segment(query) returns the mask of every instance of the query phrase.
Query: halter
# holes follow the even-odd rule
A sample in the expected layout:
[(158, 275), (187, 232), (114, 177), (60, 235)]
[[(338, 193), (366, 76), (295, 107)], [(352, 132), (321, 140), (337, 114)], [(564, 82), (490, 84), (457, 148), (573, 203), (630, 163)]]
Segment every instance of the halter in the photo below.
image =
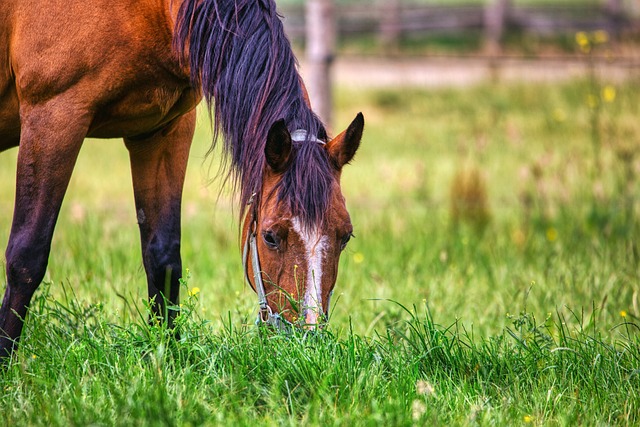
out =
[(317, 143), (321, 145), (326, 145), (326, 142), (318, 139), (316, 135), (310, 135), (306, 130), (302, 129), (298, 129), (291, 133), (291, 140), (297, 142), (304, 142), (308, 141)]
[[(247, 204), (252, 209), (248, 215), (251, 215), (251, 221), (243, 247), (242, 261), (244, 274), (246, 282), (251, 286), (251, 282), (249, 276), (247, 260), (250, 252), (253, 271), (253, 281), (259, 304), (259, 312), (256, 321), (256, 325), (264, 323), (280, 330), (285, 329), (291, 324), (277, 313), (274, 313), (268, 304), (266, 294), (264, 283), (262, 278), (261, 269), (257, 245), (257, 220), (258, 214), (257, 209), (257, 203), (255, 203), (256, 193), (254, 192), (251, 196)], [(299, 129), (291, 133), (291, 140), (297, 142), (304, 142), (308, 141), (326, 145), (324, 141), (320, 140), (314, 135), (309, 136), (308, 132), (303, 129)]]
[(253, 193), (247, 205), (253, 205), (251, 211), (252, 218), (243, 247), (242, 263), (246, 282), (251, 286), (251, 282), (249, 277), (247, 260), (250, 250), (251, 254), (251, 260), (253, 271), (254, 287), (258, 297), (259, 307), (259, 312), (256, 320), (256, 324), (265, 323), (272, 326), (277, 329), (283, 328), (285, 320), (277, 313), (273, 313), (267, 301), (264, 283), (262, 278), (260, 262), (257, 247), (256, 237), (257, 223), (257, 204), (254, 204), (256, 193)]

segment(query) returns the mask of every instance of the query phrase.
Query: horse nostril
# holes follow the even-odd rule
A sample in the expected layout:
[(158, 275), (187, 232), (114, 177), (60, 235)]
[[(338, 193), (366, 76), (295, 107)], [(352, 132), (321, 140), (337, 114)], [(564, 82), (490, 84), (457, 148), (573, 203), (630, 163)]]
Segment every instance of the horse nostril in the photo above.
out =
[(316, 310), (312, 309), (306, 309), (305, 312), (305, 328), (311, 329), (315, 329), (316, 326), (318, 326), (318, 314)]

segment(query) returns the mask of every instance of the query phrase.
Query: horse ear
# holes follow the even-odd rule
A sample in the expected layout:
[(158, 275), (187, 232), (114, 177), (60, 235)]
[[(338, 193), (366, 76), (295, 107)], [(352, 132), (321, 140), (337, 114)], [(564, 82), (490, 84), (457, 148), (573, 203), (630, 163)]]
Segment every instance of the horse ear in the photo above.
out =
[(346, 130), (327, 143), (326, 148), (329, 154), (329, 157), (334, 165), (340, 171), (344, 165), (349, 163), (353, 158), (360, 144), (364, 127), (364, 118), (361, 112), (358, 114)]
[(282, 173), (288, 169), (291, 159), (292, 143), (291, 136), (286, 126), (284, 119), (282, 119), (275, 122), (271, 127), (268, 133), (265, 151), (266, 162), (273, 172), (278, 173)]

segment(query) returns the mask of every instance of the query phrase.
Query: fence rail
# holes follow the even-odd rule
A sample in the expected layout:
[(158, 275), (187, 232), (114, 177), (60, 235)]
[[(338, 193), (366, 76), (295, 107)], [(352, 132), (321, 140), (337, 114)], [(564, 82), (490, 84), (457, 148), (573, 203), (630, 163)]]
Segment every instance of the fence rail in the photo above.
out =
[[(459, 4), (447, 6), (437, 5), (413, 5), (397, 2), (398, 9), (395, 14), (389, 14), (389, 6), (378, 3), (371, 5), (336, 5), (337, 31), (342, 36), (369, 34), (380, 34), (386, 31), (401, 36), (454, 32), (487, 29), (487, 9), (492, 5), (470, 4)], [(568, 4), (564, 5), (545, 5), (523, 6), (510, 4), (502, 23), (505, 28), (516, 28), (521, 31), (534, 34), (558, 34), (581, 30), (603, 29), (616, 34), (637, 24), (632, 19), (623, 15), (615, 15), (604, 5), (593, 4), (581, 5)], [(288, 34), (295, 39), (303, 39), (305, 32), (304, 6), (281, 6), (281, 11), (285, 17), (284, 22)]]

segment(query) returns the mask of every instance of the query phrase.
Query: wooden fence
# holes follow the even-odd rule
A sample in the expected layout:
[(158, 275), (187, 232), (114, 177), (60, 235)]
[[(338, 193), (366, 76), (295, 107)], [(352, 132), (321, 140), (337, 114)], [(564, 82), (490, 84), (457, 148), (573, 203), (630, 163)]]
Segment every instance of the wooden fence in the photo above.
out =
[[(525, 33), (542, 34), (555, 34), (602, 29), (615, 35), (634, 25), (633, 20), (620, 11), (612, 10), (609, 4), (616, 1), (609, 0), (601, 4), (591, 3), (584, 5), (567, 4), (561, 5), (548, 4), (531, 6), (517, 5), (508, 0), (494, 0), (487, 5), (475, 4), (459, 4), (447, 6), (403, 3), (398, 0), (392, 0), (385, 2), (377, 1), (370, 4), (336, 5), (336, 28), (339, 35), (346, 38), (353, 35), (378, 34), (383, 39), (418, 35), (484, 30), (488, 37), (501, 38), (502, 29), (517, 29)], [(305, 32), (304, 6), (289, 6), (281, 8), (287, 33), (294, 39), (303, 39)]]

